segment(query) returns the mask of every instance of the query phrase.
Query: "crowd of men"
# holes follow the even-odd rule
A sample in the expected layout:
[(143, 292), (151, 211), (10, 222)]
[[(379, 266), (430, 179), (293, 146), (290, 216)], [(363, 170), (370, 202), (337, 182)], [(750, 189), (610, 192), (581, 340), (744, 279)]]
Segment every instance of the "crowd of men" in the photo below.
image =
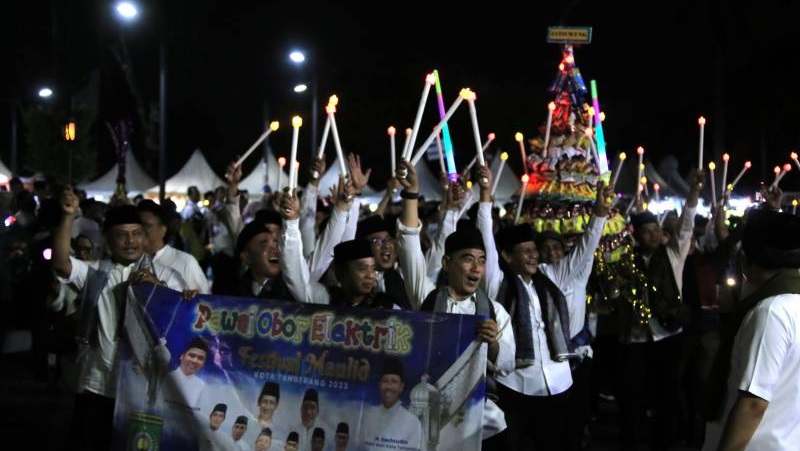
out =
[[(401, 309), (485, 316), (474, 334), (488, 347), (487, 386), (483, 422), (483, 450), (582, 450), (590, 439), (587, 430), (599, 398), (614, 399), (619, 407), (619, 442), (621, 449), (665, 449), (681, 443), (713, 449), (795, 449), (800, 441), (800, 428), (794, 426), (800, 407), (800, 279), (800, 218), (780, 211), (780, 190), (765, 191), (766, 201), (750, 210), (740, 223), (727, 221), (723, 204), (708, 221), (695, 215), (704, 174), (692, 174), (691, 189), (679, 216), (663, 220), (648, 212), (634, 209), (630, 219), (636, 265), (647, 280), (642, 298), (652, 315), (642, 322), (637, 309), (625, 302), (594, 303), (589, 282), (606, 219), (613, 210), (613, 187), (599, 181), (590, 221), (580, 237), (535, 232), (530, 223), (500, 216), (491, 194), (492, 175), (486, 166), (474, 168), (477, 196), (461, 182), (443, 182), (446, 199), (432, 208), (421, 199), (415, 167), (402, 161), (377, 212), (366, 215), (358, 199), (370, 176), (355, 155), (347, 156), (348, 173), (326, 197), (314, 179), (299, 193), (286, 190), (267, 194), (246, 206), (240, 189), (241, 167), (230, 165), (226, 173), (227, 185), (201, 197), (197, 188), (190, 189), (186, 206), (179, 212), (173, 203), (118, 197), (108, 204), (84, 198), (70, 187), (44, 186), (36, 193), (13, 186), (8, 207), (14, 219), (4, 234), (3, 327), (32, 329), (34, 363), (46, 378), (52, 367), (47, 354), (79, 356), (57, 362), (76, 397), (69, 449), (108, 450), (112, 428), (123, 284), (146, 282), (174, 288), (188, 298), (204, 293), (375, 309)], [(71, 325), (79, 340), (57, 335), (62, 323)], [(268, 418), (263, 419), (263, 443), (271, 440)], [(309, 171), (324, 174), (325, 162), (317, 159)], [(400, 391), (410, 388), (395, 380)]]

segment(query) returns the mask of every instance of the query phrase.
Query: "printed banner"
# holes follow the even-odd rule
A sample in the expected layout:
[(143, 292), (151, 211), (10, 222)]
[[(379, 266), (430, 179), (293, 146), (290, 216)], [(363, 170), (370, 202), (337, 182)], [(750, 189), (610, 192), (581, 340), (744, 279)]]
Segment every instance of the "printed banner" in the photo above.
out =
[(125, 316), (125, 329), (114, 426), (114, 450), (194, 450), (480, 450), (485, 383), (486, 347), (474, 339), (479, 316), (345, 308), (259, 299), (203, 295), (186, 302), (178, 291), (143, 284), (129, 290)]

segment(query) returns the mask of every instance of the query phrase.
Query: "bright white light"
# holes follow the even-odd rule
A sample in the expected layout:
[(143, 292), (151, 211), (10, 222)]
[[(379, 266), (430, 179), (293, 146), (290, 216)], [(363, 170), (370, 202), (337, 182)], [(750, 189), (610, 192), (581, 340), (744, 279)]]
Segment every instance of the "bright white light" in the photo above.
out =
[(303, 52), (299, 51), (292, 51), (289, 56), (290, 60), (298, 64), (304, 62), (306, 58)]
[(295, 93), (300, 93), (304, 92), (308, 89), (307, 85), (303, 84), (298, 84), (293, 89)]
[(47, 248), (43, 250), (42, 255), (43, 259), (48, 261), (51, 260), (52, 256), (52, 250), (51, 248)]
[(51, 97), (53, 94), (53, 90), (47, 87), (43, 87), (45, 88), (41, 88), (38, 92), (39, 97), (43, 98), (47, 98)]
[(138, 16), (138, 9), (134, 3), (125, 1), (117, 3), (116, 8), (117, 14), (124, 19), (128, 20), (132, 20)]
[(736, 279), (732, 277), (728, 277), (726, 280), (726, 284), (729, 286), (735, 286), (736, 284)]
[(378, 204), (374, 203), (370, 203), (372, 204), (369, 204), (369, 211), (373, 213), (377, 211), (378, 207)]

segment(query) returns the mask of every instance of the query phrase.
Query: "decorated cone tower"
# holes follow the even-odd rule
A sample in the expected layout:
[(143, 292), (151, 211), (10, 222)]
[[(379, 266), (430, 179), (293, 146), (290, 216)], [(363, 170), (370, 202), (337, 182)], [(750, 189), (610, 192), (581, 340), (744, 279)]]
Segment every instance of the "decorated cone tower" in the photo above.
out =
[[(528, 141), (526, 168), (530, 181), (520, 189), (525, 198), (520, 220), (531, 223), (537, 232), (552, 231), (567, 237), (582, 233), (590, 218), (592, 206), (596, 196), (596, 185), (599, 180), (610, 181), (602, 132), (602, 115), (596, 93), (590, 92), (575, 61), (573, 46), (568, 43), (562, 45), (562, 57), (555, 80), (547, 91), (553, 95), (548, 109), (548, 120), (540, 129), (540, 136)], [(649, 319), (649, 310), (641, 301), (642, 293), (647, 289), (646, 279), (633, 262), (631, 229), (621, 211), (613, 209), (605, 225), (603, 236), (595, 255), (595, 268), (586, 292), (591, 298), (602, 303), (623, 300), (634, 309), (637, 318), (644, 323)]]

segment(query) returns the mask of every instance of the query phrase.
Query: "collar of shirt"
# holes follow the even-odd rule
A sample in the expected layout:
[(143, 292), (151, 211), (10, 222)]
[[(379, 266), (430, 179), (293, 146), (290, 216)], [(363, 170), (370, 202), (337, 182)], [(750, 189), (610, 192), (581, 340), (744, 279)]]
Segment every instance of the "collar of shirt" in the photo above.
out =
[(264, 281), (260, 283), (254, 280), (251, 283), (251, 289), (254, 296), (257, 296), (265, 286), (269, 283), (271, 279), (267, 278)]
[(466, 298), (462, 300), (458, 301), (448, 294), (447, 305), (447, 313), (466, 314), (475, 314), (476, 310), (476, 296), (477, 295), (473, 294)]

